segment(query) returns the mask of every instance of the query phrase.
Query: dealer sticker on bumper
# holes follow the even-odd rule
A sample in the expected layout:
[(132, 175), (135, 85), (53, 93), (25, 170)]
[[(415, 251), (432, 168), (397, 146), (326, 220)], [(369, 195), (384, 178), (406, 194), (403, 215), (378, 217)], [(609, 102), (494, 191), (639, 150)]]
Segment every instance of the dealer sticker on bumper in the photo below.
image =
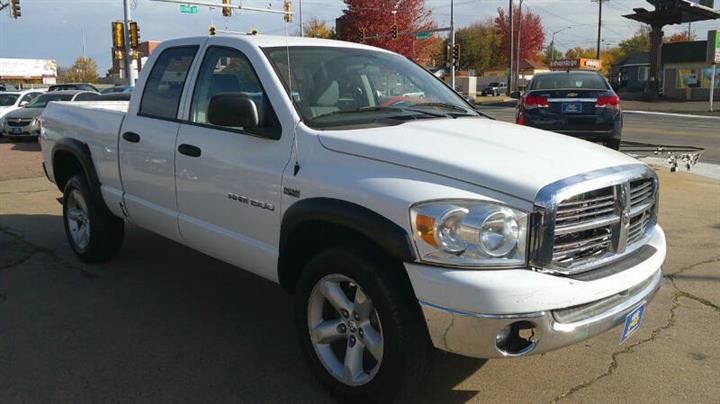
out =
[(644, 313), (645, 307), (644, 302), (642, 305), (636, 308), (627, 314), (625, 321), (623, 330), (620, 341), (620, 344), (622, 344), (633, 334), (639, 329), (641, 324)]

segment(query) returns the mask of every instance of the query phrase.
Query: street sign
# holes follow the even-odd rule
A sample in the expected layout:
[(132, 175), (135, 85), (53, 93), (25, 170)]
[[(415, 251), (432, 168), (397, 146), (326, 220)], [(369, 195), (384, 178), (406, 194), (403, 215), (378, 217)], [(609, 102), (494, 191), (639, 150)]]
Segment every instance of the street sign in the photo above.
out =
[(720, 36), (716, 30), (715, 33), (715, 56), (714, 60), (715, 64), (720, 63)]
[(415, 39), (418, 40), (423, 40), (430, 39), (431, 37), (431, 33), (429, 32), (419, 32), (415, 34)]
[(189, 14), (197, 14), (198, 12), (198, 6), (194, 5), (190, 5), (182, 4), (179, 7), (180, 13)]

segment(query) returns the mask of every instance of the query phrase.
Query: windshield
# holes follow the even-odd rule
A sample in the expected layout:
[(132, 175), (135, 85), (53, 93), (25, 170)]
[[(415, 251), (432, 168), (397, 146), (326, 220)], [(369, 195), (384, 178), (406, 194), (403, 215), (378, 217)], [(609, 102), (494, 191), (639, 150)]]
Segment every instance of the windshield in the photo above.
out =
[(581, 89), (604, 90), (610, 89), (603, 77), (598, 74), (586, 73), (579, 73), (565, 72), (563, 73), (558, 73), (544, 74), (535, 76), (532, 90), (545, 90), (568, 89)]
[(499, 86), (499, 83), (495, 82), (490, 83), (488, 86), (491, 87), (495, 87)]
[(288, 78), (288, 47), (265, 48), (265, 50), (277, 73), (285, 81), (286, 91), (291, 83), (291, 97), (304, 122), (311, 127), (320, 128), (366, 125), (378, 126), (399, 124), (405, 121), (418, 119), (454, 118), (460, 116), (479, 116), (466, 102), (449, 88), (421, 67), (402, 56), (390, 53), (363, 49), (324, 47), (289, 47), (292, 76)]
[(13, 106), (16, 101), (19, 97), (19, 94), (0, 94), (0, 107)]
[(31, 103), (26, 106), (29, 108), (42, 108), (46, 107), (49, 102), (54, 101), (71, 101), (74, 94), (45, 94), (38, 97)]

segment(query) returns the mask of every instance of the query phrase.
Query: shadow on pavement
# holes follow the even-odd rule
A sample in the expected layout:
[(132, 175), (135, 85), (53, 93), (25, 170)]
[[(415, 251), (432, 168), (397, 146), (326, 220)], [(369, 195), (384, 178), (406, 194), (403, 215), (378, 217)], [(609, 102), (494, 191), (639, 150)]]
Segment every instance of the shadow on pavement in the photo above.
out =
[[(0, 341), (8, 341), (0, 345), (0, 390), (10, 402), (239, 402), (328, 402), (332, 400), (315, 380), (304, 362), (296, 336), (292, 315), (293, 299), (273, 283), (208, 257), (141, 229), (128, 227), (124, 246), (119, 256), (110, 263), (90, 266), (80, 263), (70, 254), (64, 238), (60, 216), (51, 215), (2, 215), (0, 219), (0, 245), (15, 258), (4, 260), (0, 274), (0, 320)], [(439, 353), (435, 367), (419, 395), (418, 401), (459, 402), (472, 398), (477, 392), (451, 390), (483, 365), (484, 361)], [(45, 236), (39, 249), (1, 229), (41, 230)]]

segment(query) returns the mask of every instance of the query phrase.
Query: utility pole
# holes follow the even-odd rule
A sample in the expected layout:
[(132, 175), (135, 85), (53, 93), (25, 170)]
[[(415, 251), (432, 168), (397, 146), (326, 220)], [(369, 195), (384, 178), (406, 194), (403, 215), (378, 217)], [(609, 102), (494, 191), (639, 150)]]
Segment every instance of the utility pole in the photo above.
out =
[(130, 35), (130, 22), (132, 18), (131, 13), (130, 0), (123, 0), (124, 6), (124, 22), (125, 30), (124, 28), (125, 44), (125, 61), (126, 77), (128, 80), (130, 86), (134, 86), (137, 79), (137, 72), (134, 68), (133, 50), (131, 46)]
[(305, 36), (304, 31), (303, 11), (302, 4), (302, 0), (299, 0), (299, 5), (298, 3), (299, 11), (299, 16), (300, 32), (300, 36), (303, 37)]
[(510, 96), (512, 92), (512, 70), (513, 64), (512, 64), (514, 44), (514, 35), (513, 12), (513, 0), (509, 0), (509, 39), (508, 44), (509, 48), (508, 50), (507, 89), (507, 96)]
[(522, 44), (521, 40), (522, 36), (522, 10), (523, 0), (519, 0), (519, 15), (517, 24), (518, 24), (517, 52), (516, 63), (516, 74), (515, 79), (516, 91), (520, 91), (520, 80), (522, 60), (521, 55), (521, 48)]
[(451, 86), (453, 90), (455, 90), (456, 82), (456, 68), (455, 51), (456, 40), (455, 36), (454, 15), (454, 0), (451, 0), (451, 9), (450, 22), (451, 34), (450, 32), (451, 40), (451, 46), (453, 58), (452, 56), (451, 61)]
[(602, 10), (603, 2), (608, 1), (610, 0), (591, 0), (594, 2), (598, 2), (599, 6), (598, 25), (597, 47), (596, 48), (596, 59), (600, 59), (601, 55), (601, 49), (602, 27)]

